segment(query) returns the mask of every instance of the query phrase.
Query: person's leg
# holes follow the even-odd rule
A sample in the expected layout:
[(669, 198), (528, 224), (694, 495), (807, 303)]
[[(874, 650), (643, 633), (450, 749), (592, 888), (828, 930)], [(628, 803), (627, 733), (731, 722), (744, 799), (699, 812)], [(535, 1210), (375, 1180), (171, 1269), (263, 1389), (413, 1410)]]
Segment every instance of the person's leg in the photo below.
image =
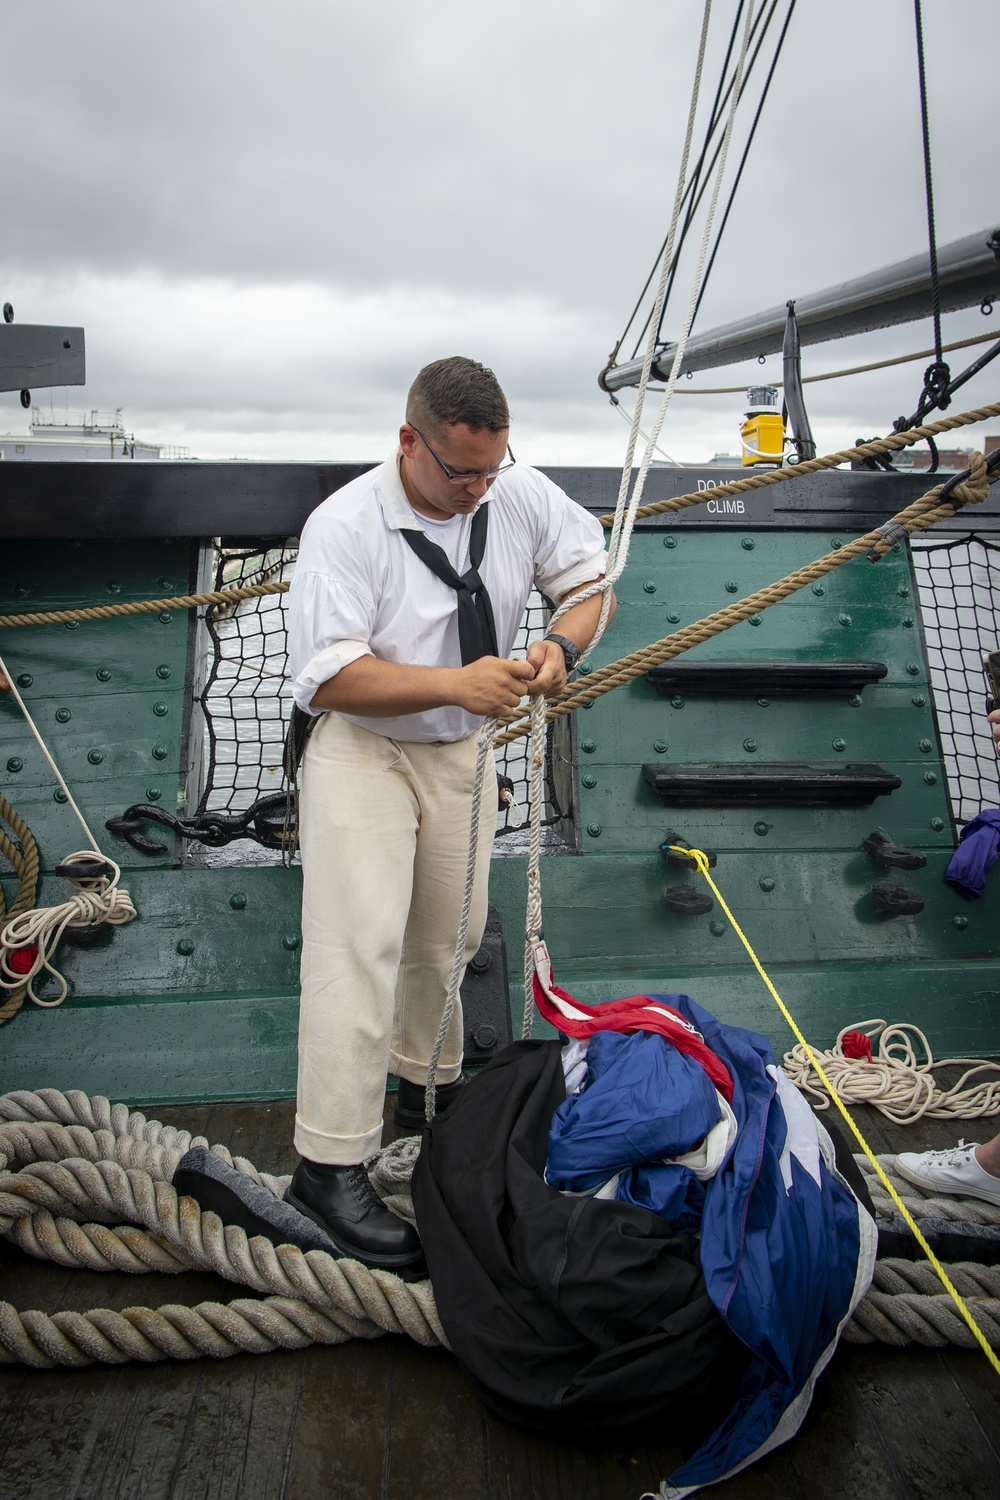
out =
[(302, 953), (298, 1085), (295, 1144), (303, 1159), (288, 1190), (287, 1201), (322, 1224), (345, 1252), (389, 1267), (408, 1263), (420, 1249), (412, 1227), (388, 1213), (373, 1194), (361, 1164), (379, 1148), (397, 972), (410, 899), (418, 810), (404, 758), (395, 744), (330, 713), (311, 735), (305, 761), (300, 817), (303, 870)]
[(395, 744), (330, 713), (312, 735), (306, 757), (301, 802), (301, 841), (303, 870), (302, 951), (296, 1149), (312, 1161), (351, 1165), (372, 1155), (379, 1147), (396, 982), (410, 899), (418, 808), (400, 753)]
[[(460, 921), (467, 872), (478, 735), (458, 743), (405, 747), (411, 753), (421, 805), (421, 821), (416, 843), (413, 889), (398, 985), (390, 1067), (403, 1080), (422, 1087), (445, 1004)], [(490, 856), (496, 822), (495, 775), (491, 756), (487, 762), (477, 840), (476, 872), (464, 960), (467, 964), (481, 943), (487, 912)], [(437, 1073), (438, 1085), (447, 1086), (460, 1078), (463, 1044), (463, 1025), (460, 1001), (445, 1041)]]
[(982, 1145), (962, 1145), (942, 1151), (928, 1151), (921, 1153), (899, 1153), (895, 1158), (897, 1170), (904, 1178), (931, 1194), (942, 1193), (973, 1197), (1000, 1205), (1000, 1134)]

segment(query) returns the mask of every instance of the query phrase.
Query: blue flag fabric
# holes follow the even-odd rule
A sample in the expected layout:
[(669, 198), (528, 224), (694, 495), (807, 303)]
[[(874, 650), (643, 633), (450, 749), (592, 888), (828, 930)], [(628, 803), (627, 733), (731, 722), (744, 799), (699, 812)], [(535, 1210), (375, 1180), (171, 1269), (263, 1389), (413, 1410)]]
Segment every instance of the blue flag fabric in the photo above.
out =
[(662, 1494), (672, 1500), (735, 1471), (791, 1437), (806, 1414), (816, 1379), (832, 1355), (840, 1330), (871, 1283), (877, 1246), (876, 1225), (835, 1170), (833, 1143), (805, 1101), (776, 1064), (767, 1038), (724, 1024), (691, 1000), (672, 1001), (703, 1034), (706, 1042), (730, 1066), (737, 1082), (732, 1105), (739, 1127), (736, 1142), (716, 1177), (707, 1185), (700, 1256), (711, 1301), (754, 1356), (733, 1410), (700, 1450), (669, 1481)]
[[(618, 1193), (669, 1218), (696, 1222), (701, 1207), (701, 1265), (712, 1304), (754, 1356), (734, 1405), (706, 1442), (660, 1489), (664, 1500), (674, 1500), (730, 1475), (792, 1436), (806, 1414), (816, 1379), (833, 1353), (839, 1332), (871, 1282), (877, 1239), (874, 1223), (835, 1169), (833, 1144), (807, 1104), (777, 1065), (766, 1037), (724, 1024), (685, 996), (651, 996), (679, 1010), (729, 1068), (736, 1084), (731, 1105), (739, 1125), (735, 1142), (715, 1177), (703, 1186), (684, 1168), (660, 1165), (663, 1156), (681, 1154), (703, 1136), (719, 1117), (714, 1088), (669, 1058), (671, 1044), (659, 1036), (600, 1034), (590, 1041), (606, 1050), (593, 1060), (590, 1085), (555, 1113), (547, 1177), (553, 1185), (553, 1145), (567, 1182), (592, 1184), (624, 1166), (627, 1150), (656, 1142), (645, 1165), (631, 1156)], [(633, 1074), (647, 1063), (652, 1071), (652, 1094)], [(670, 1121), (672, 1106), (693, 1111), (688, 1125)], [(601, 1119), (611, 1122), (607, 1141), (601, 1140)], [(676, 1056), (700, 1072), (700, 1065)], [(677, 1090), (672, 1101), (662, 1090)]]
[(626, 1169), (682, 1155), (704, 1138), (720, 1116), (716, 1092), (703, 1067), (655, 1032), (634, 1033), (598, 1032), (590, 1039), (587, 1055), (587, 1079), (583, 1092), (568, 1098), (555, 1112), (549, 1134), (546, 1178), (550, 1185), (569, 1192), (587, 1192)]
[(1000, 810), (983, 810), (962, 829), (958, 848), (952, 858), (945, 874), (945, 880), (970, 899), (982, 897), (988, 873), (997, 859), (1000, 848)]

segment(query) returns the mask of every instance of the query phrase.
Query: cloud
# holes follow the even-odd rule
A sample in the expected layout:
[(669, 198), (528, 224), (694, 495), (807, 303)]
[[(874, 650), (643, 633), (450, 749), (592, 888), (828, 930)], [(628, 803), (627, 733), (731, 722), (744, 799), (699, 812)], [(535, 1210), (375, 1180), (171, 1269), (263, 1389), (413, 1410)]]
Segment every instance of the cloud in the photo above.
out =
[[(178, 0), (168, 9), (94, 0), (86, 7), (53, 0), (42, 47), (36, 15), (20, 10), (5, 18), (6, 71), (0, 126), (8, 204), (0, 242), (1, 288), (22, 321), (84, 323), (90, 372), (85, 392), (53, 393), (53, 403), (123, 408), (135, 431), (212, 456), (378, 457), (395, 427), (404, 389), (422, 361), (461, 349), (493, 365), (509, 391), (525, 457), (556, 462), (619, 462), (626, 429), (595, 383), (667, 226), (700, 20), (700, 6), (654, 0), (509, 0), (503, 9), (444, 0), (420, 9), (392, 0), (362, 7), (339, 0), (299, 0), (279, 13), (263, 0)], [(836, 6), (799, 4), (698, 323), (701, 330), (917, 252), (926, 242), (914, 47), (908, 10), (844, 0)], [(996, 179), (987, 96), (973, 85), (970, 40), (986, 56), (1000, 33), (1000, 11), (985, 0), (967, 0), (960, 14), (930, 7), (925, 18), (940, 241), (983, 227), (992, 207), (982, 190)], [(915, 401), (919, 368), (808, 389), (818, 439), (835, 445), (882, 426)], [(683, 459), (734, 446), (739, 399), (682, 397), (669, 417), (663, 446)], [(928, 344), (926, 325), (806, 352), (807, 369), (833, 368)], [(705, 119), (735, 8), (716, 6), (700, 114)], [(684, 256), (664, 331), (675, 334), (694, 264), (694, 239)], [(700, 384), (736, 384), (761, 372), (731, 367)], [(747, 103), (754, 99), (785, 4), (782, 0)], [(949, 320), (950, 331), (984, 326), (973, 312)], [(15, 397), (0, 399), (8, 424), (23, 422)], [(735, 132), (731, 175), (749, 122)], [(962, 393), (980, 400), (990, 378)]]

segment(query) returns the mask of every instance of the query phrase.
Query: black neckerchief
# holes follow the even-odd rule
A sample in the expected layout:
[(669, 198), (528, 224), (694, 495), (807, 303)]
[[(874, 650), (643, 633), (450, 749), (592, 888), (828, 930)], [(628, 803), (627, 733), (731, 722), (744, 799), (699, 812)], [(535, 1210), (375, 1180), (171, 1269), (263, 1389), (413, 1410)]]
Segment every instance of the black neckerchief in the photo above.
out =
[(472, 521), (470, 541), (469, 568), (465, 574), (459, 575), (443, 550), (422, 530), (402, 529), (402, 535), (412, 550), (436, 576), (457, 592), (459, 640), (463, 666), (486, 655), (499, 656), (493, 612), (487, 589), (478, 570), (484, 555), (489, 523), (489, 505), (484, 502), (477, 510)]

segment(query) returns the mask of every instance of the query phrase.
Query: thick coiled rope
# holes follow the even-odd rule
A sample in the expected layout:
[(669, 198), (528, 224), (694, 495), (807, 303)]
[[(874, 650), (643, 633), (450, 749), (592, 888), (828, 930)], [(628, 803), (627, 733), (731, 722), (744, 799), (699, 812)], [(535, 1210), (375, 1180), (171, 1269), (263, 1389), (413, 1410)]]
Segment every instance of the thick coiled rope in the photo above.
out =
[[(0, 1096), (0, 1233), (30, 1254), (68, 1267), (129, 1273), (209, 1271), (263, 1294), (263, 1300), (240, 1299), (232, 1303), (67, 1313), (19, 1312), (0, 1303), (0, 1362), (22, 1362), (35, 1367), (228, 1355), (402, 1333), (425, 1345), (446, 1344), (428, 1281), (408, 1285), (393, 1275), (315, 1251), (273, 1245), (200, 1210), (191, 1198), (179, 1198), (169, 1180), (183, 1151), (207, 1141), (78, 1091), (41, 1090)], [(408, 1206), (405, 1192), (417, 1142), (408, 1140), (385, 1152), (373, 1168), (373, 1180), (397, 1211)], [(281, 1194), (289, 1179), (258, 1172), (252, 1164), (215, 1145), (213, 1152), (272, 1191)]]
[[(45, 1089), (0, 1095), (0, 1234), (32, 1255), (71, 1268), (139, 1274), (208, 1271), (260, 1294), (231, 1302), (47, 1314), (0, 1305), (0, 1363), (22, 1363), (36, 1368), (210, 1357), (218, 1358), (398, 1333), (426, 1346), (447, 1345), (429, 1281), (406, 1284), (390, 1273), (248, 1235), (176, 1193), (169, 1180), (183, 1152), (208, 1141), (81, 1091)], [(921, 1266), (894, 1260), (879, 1262), (875, 1285), (844, 1334), (850, 1341), (966, 1345), (972, 1338), (955, 1314), (952, 1328)], [(1000, 1347), (1000, 1271), (962, 1264), (955, 1275), (963, 1296), (993, 1347)], [(412, 1217), (408, 1188), (420, 1141), (409, 1137), (382, 1152), (371, 1169), (374, 1184), (389, 1206)], [(248, 1161), (217, 1144), (211, 1151), (279, 1196), (290, 1179), (261, 1172)]]
[[(843, 1331), (845, 1341), (858, 1344), (878, 1341), (901, 1347), (914, 1343), (935, 1349), (950, 1345), (970, 1349), (977, 1348), (976, 1340), (955, 1309), (949, 1296), (938, 1292), (940, 1284), (932, 1267), (925, 1262), (911, 1262), (893, 1258), (876, 1262), (873, 1284)], [(949, 1265), (949, 1276), (992, 1349), (1000, 1348), (1000, 1268), (963, 1262)]]
[[(918, 1220), (930, 1219), (985, 1226), (1000, 1225), (1000, 1206), (981, 1199), (961, 1196), (957, 1194), (935, 1195), (902, 1178), (897, 1172), (895, 1155), (890, 1153), (877, 1154), (876, 1159), (906, 1208)], [(863, 1172), (877, 1215), (887, 1217), (894, 1213), (895, 1207), (886, 1189), (863, 1154), (856, 1154), (854, 1159)]]
[[(868, 1020), (842, 1028), (832, 1049), (815, 1054), (840, 1097), (847, 1103), (870, 1104), (898, 1124), (911, 1124), (922, 1118), (968, 1120), (1000, 1114), (1000, 1064), (973, 1058), (949, 1058), (935, 1062), (928, 1040), (920, 1028), (909, 1024), (890, 1025), (883, 1020)], [(816, 1110), (829, 1108), (830, 1099), (802, 1046), (797, 1045), (784, 1055), (783, 1066), (796, 1086), (811, 1097)], [(871, 1058), (844, 1056), (843, 1039), (851, 1032), (862, 1033), (878, 1046)], [(943, 1089), (933, 1076), (933, 1068), (961, 1066), (967, 1070), (953, 1086)], [(993, 1077), (979, 1077), (971, 1086), (969, 1080), (992, 1071)], [(915, 1041), (923, 1051), (924, 1060), (920, 1062)]]

